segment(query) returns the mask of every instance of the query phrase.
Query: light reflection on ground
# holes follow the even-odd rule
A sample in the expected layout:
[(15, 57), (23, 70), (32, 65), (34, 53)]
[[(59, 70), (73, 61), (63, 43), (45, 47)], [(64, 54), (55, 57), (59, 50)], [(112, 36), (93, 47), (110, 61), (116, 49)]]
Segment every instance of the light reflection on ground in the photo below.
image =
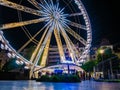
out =
[(33, 81), (0, 81), (0, 90), (120, 90), (120, 83), (111, 83), (101, 82), (87, 81), (83, 81), (80, 83), (44, 83)]

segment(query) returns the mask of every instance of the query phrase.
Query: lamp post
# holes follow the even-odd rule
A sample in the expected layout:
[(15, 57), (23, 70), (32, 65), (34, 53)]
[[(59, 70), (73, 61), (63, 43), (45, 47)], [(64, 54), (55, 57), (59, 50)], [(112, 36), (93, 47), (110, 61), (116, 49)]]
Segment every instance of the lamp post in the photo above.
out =
[(104, 49), (102, 49), (98, 52), (100, 52), (102, 61), (102, 67), (103, 77), (104, 79), (104, 66), (103, 59)]
[(70, 70), (69, 63), (67, 65), (68, 72), (68, 76), (70, 74)]
[(110, 67), (111, 79), (113, 79), (113, 73), (112, 66), (112, 62), (110, 58)]

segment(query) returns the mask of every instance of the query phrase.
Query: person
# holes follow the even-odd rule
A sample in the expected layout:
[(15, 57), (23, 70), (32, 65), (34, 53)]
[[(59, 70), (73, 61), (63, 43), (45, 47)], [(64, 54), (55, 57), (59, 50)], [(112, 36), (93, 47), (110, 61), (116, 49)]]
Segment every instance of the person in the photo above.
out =
[(41, 72), (38, 72), (38, 78), (42, 77), (41, 76)]

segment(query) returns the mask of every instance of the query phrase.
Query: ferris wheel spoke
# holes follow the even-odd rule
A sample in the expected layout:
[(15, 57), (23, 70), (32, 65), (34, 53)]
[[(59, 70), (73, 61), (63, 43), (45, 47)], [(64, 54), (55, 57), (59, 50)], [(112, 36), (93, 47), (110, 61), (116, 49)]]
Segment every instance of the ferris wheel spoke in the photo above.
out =
[[(22, 28), (22, 29), (29, 39), (33, 38), (32, 37), (32, 35), (31, 34), (25, 26), (20, 27)], [(36, 44), (39, 42), (35, 39), (33, 39), (32, 42)]]
[(64, 8), (68, 7), (72, 2), (72, 0), (70, 0), (67, 2), (64, 0), (63, 1), (66, 5)]
[[(26, 35), (27, 35), (27, 36), (30, 40), (32, 37), (32, 35), (31, 34), (25, 26), (21, 27)], [(37, 45), (38, 41), (35, 39), (34, 39), (31, 41)]]
[(46, 15), (48, 12), (48, 15), (51, 10), (51, 7), (50, 6), (46, 0), (42, 0), (42, 2), (45, 4), (38, 4), (44, 9), (46, 9), (42, 11), (47, 12)]
[(66, 26), (65, 30), (75, 38), (79, 41), (84, 45), (88, 44), (86, 43), (88, 42), (77, 33), (68, 26)]
[(43, 0), (40, 0), (39, 1), (42, 5), (43, 3), (44, 5)]
[(0, 5), (4, 6), (18, 10), (28, 13), (39, 16), (41, 16), (41, 13), (37, 10), (35, 10), (31, 8), (17, 4), (7, 0), (0, 0)]
[(68, 24), (74, 27), (79, 28), (85, 30), (87, 30), (87, 27), (84, 25), (79, 24), (68, 20)]
[(47, 6), (49, 9), (50, 7), (50, 6), (46, 0), (43, 0)]
[(31, 39), (24, 44), (17, 52), (20, 53), (29, 43), (33, 41), (32, 37)]
[(84, 15), (81, 13), (75, 13), (71, 14), (66, 14), (62, 16), (68, 17), (79, 16)]
[(38, 2), (35, 0), (26, 0), (29, 2), (38, 9), (41, 10), (41, 9)]
[(26, 21), (17, 22), (11, 23), (0, 25), (0, 30), (4, 29), (8, 29), (12, 28), (19, 27), (23, 26), (37, 23), (42, 22), (46, 20), (46, 18), (39, 18), (41, 19), (37, 19)]
[[(32, 43), (35, 38), (35, 36), (36, 38), (38, 34), (41, 34), (39, 33), (45, 29), (45, 27), (47, 27), (45, 31), (46, 33), (49, 27), (48, 24), (51, 22), (49, 22), (41, 29), (32, 37), (17, 51), (20, 52), (21, 52), (31, 41)], [(44, 36), (43, 38), (42, 36), (41, 40), (43, 41)], [(45, 36), (45, 34), (42, 35)], [(32, 61), (31, 60), (31, 62), (32, 62)]]
[(56, 11), (59, 11), (59, 0), (56, 0)]
[[(24, 26), (21, 27), (22, 29), (29, 39), (30, 39), (32, 35), (30, 34), (32, 33), (29, 33), (28, 29)], [(20, 21), (22, 21), (21, 13), (18, 11), (19, 22)]]
[(51, 5), (53, 8), (54, 5), (53, 0), (50, 0)]
[(38, 4), (42, 7), (40, 8), (43, 8), (43, 12), (46, 12), (44, 13), (49, 14), (49, 12), (50, 12), (48, 8), (47, 8), (42, 4)]

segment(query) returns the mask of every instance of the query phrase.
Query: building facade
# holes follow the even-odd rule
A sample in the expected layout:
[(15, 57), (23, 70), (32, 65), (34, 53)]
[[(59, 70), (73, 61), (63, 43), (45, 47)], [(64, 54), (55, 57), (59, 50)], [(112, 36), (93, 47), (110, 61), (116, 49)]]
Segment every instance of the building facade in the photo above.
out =
[[(60, 60), (60, 58), (58, 48), (57, 46), (50, 46), (49, 51), (47, 62), (47, 66), (56, 65), (61, 63)], [(66, 60), (67, 61), (71, 61), (72, 60), (69, 53), (68, 49), (66, 45), (63, 45), (64, 52)], [(76, 46), (78, 51), (81, 52), (85, 49), (82, 47), (78, 47), (78, 45), (74, 45)], [(81, 54), (80, 52), (79, 54)]]

